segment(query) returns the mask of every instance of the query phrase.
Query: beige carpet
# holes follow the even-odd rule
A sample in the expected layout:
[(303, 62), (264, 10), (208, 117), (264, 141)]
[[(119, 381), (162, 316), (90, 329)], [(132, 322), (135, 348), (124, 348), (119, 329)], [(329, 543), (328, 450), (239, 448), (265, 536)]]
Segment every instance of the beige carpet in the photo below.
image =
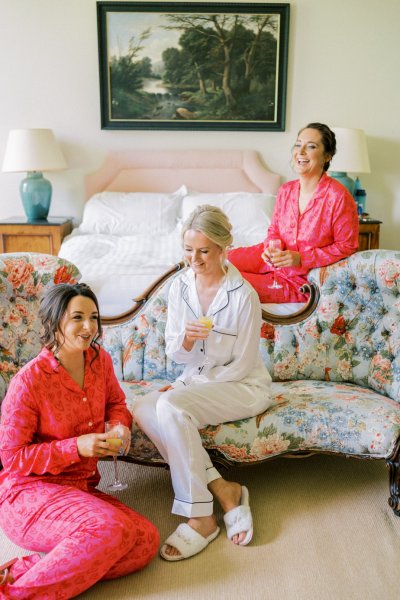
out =
[[(257, 600), (397, 600), (400, 596), (400, 520), (387, 505), (388, 489), (388, 472), (383, 462), (351, 460), (323, 455), (305, 459), (279, 459), (259, 466), (229, 471), (227, 477), (241, 481), (249, 487), (256, 533), (250, 546), (244, 548), (236, 547), (227, 540), (224, 531), (203, 553), (191, 559), (177, 563), (167, 563), (158, 557), (144, 571), (116, 581), (100, 583), (79, 597), (83, 600), (122, 600), (136, 598), (148, 600), (227, 600), (233, 598)], [(172, 495), (168, 472), (162, 469), (136, 466), (124, 463), (121, 470), (123, 477), (129, 481), (129, 490), (120, 494), (121, 499), (149, 518), (158, 526), (163, 540), (181, 520), (169, 513)], [(3, 537), (0, 546), (0, 560), (24, 553)], [(104, 484), (111, 479), (111, 464), (103, 463)]]

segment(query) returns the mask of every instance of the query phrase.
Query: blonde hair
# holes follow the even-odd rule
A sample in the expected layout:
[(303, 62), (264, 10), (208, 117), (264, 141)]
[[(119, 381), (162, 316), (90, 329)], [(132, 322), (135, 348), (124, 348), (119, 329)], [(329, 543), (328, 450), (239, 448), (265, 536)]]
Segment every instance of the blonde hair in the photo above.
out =
[(205, 204), (197, 207), (183, 223), (181, 235), (183, 240), (187, 231), (191, 229), (202, 233), (213, 242), (219, 246), (222, 250), (226, 250), (232, 243), (233, 237), (231, 232), (232, 226), (224, 212), (219, 208), (215, 206)]

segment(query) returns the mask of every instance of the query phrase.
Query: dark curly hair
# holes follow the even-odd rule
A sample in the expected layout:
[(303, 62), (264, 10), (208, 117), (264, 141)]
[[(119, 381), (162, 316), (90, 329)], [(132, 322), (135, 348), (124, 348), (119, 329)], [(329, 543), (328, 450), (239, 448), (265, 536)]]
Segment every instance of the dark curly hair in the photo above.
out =
[(60, 322), (66, 311), (69, 303), (71, 299), (77, 296), (83, 296), (91, 299), (94, 303), (98, 312), (97, 323), (98, 328), (97, 333), (91, 342), (91, 346), (94, 350), (96, 354), (93, 360), (97, 358), (99, 354), (99, 345), (98, 341), (101, 337), (102, 331), (98, 302), (94, 293), (90, 287), (82, 282), (75, 284), (58, 284), (50, 288), (41, 300), (39, 311), (39, 315), (44, 329), (41, 339), (42, 344), (56, 354), (60, 347), (60, 343), (56, 340), (56, 334), (61, 333)]
[(316, 122), (314, 123), (310, 123), (304, 127), (299, 130), (298, 135), (300, 135), (303, 130), (308, 129), (314, 129), (320, 132), (321, 136), (322, 143), (325, 151), (330, 157), (329, 161), (325, 162), (324, 167), (323, 166), (325, 172), (328, 171), (331, 161), (336, 152), (336, 137), (334, 132), (326, 125), (321, 123)]

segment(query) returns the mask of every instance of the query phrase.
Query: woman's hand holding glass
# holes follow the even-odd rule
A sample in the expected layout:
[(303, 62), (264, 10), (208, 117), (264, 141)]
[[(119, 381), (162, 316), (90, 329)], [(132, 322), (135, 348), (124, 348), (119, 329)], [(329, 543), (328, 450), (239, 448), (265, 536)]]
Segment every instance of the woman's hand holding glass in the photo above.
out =
[(186, 322), (185, 332), (185, 336), (183, 346), (186, 350), (190, 351), (196, 341), (201, 341), (206, 340), (209, 336), (213, 325), (211, 317), (201, 317), (196, 321)]
[[(111, 432), (101, 433), (91, 433), (78, 436), (77, 441), (77, 449), (79, 456), (86, 457), (94, 457), (101, 458), (107, 456), (114, 456), (127, 454), (129, 450), (131, 442), (131, 433), (129, 428), (119, 423), (118, 430), (118, 434), (114, 436)], [(118, 439), (118, 443), (108, 442), (109, 439), (113, 440)]]
[[(131, 441), (131, 433), (130, 429), (118, 421), (109, 421), (106, 423), (114, 424), (114, 426), (108, 425), (109, 429), (106, 428), (106, 441), (108, 445), (109, 455), (126, 455), (130, 449)], [(116, 439), (121, 440), (119, 441), (117, 447), (115, 442), (111, 441)]]
[(103, 433), (91, 433), (89, 434), (84, 434), (78, 437), (77, 438), (77, 449), (79, 456), (88, 458), (93, 457), (101, 458), (110, 455), (110, 450), (109, 446), (107, 442), (107, 434)]
[(263, 253), (261, 255), (263, 261), (268, 262), (272, 264), (277, 268), (297, 266), (301, 265), (301, 256), (299, 252), (290, 250), (282, 250), (279, 252), (271, 252), (271, 248), (265, 248)]

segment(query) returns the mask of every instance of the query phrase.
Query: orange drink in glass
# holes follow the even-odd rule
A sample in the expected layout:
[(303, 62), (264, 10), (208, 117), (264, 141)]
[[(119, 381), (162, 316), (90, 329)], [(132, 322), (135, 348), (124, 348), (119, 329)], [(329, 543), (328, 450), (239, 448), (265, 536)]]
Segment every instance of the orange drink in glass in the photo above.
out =
[(111, 446), (113, 450), (119, 450), (119, 449), (122, 444), (122, 439), (120, 438), (107, 438), (107, 443)]
[(207, 316), (201, 316), (200, 318), (199, 316), (198, 322), (203, 324), (208, 330), (211, 330), (213, 326), (213, 321), (211, 317)]

